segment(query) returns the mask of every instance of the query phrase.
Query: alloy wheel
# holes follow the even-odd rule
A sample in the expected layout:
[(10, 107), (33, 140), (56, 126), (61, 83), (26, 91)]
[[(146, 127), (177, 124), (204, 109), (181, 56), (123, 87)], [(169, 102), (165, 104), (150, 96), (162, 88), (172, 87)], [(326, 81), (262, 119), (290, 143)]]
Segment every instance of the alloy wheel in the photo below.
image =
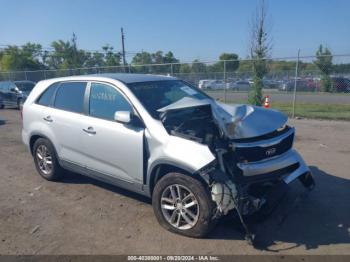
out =
[(48, 175), (52, 172), (53, 166), (52, 157), (49, 151), (45, 145), (41, 145), (37, 148), (36, 153), (36, 157), (38, 165), (40, 169), (43, 174)]
[(161, 208), (163, 215), (169, 224), (178, 229), (185, 230), (189, 229), (195, 226), (198, 220), (199, 216), (199, 204), (194, 194), (186, 187), (182, 185), (174, 184), (167, 187), (163, 192), (161, 198)]

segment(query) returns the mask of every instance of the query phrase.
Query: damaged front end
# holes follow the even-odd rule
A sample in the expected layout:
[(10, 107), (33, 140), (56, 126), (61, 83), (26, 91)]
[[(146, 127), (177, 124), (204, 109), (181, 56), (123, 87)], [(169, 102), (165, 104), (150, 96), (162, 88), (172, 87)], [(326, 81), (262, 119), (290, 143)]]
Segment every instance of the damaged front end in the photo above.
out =
[(207, 145), (216, 159), (196, 172), (205, 179), (211, 189), (212, 199), (217, 205), (217, 218), (235, 209), (247, 232), (247, 238), (252, 240), (252, 236), (244, 222), (244, 217), (254, 214), (265, 208), (274, 206), (283, 195), (288, 184), (298, 178), (306, 188), (312, 189), (315, 184), (310, 171), (300, 155), (293, 148), (295, 129), (287, 125), (287, 117), (280, 112), (247, 105), (241, 105), (231, 106), (218, 103), (212, 100), (198, 100), (186, 97), (173, 104), (158, 110), (161, 114), (161, 121), (170, 135), (179, 137)]

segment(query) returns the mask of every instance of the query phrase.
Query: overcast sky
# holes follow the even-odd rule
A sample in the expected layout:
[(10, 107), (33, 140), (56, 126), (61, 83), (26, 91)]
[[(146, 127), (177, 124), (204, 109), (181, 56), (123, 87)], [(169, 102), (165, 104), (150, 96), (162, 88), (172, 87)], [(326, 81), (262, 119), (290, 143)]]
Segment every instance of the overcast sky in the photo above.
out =
[[(183, 61), (191, 61), (196, 58), (203, 60), (214, 60), (223, 52), (233, 52), (244, 58), (248, 53), (250, 22), (258, 1), (254, 0), (229, 0), (225, 1), (183, 0), (170, 1), (160, 0), (130, 0), (126, 1), (108, 0), (0, 0), (0, 45), (13, 44), (21, 45), (29, 41), (39, 43), (48, 48), (51, 42), (58, 39), (69, 40), (73, 32), (77, 34), (79, 47), (83, 49), (100, 50), (102, 46), (107, 43), (113, 46), (117, 51), (121, 50), (120, 27), (124, 26), (126, 51), (131, 52), (137, 52), (143, 50), (152, 52), (158, 50), (171, 51)], [(273, 57), (295, 56), (299, 47), (303, 55), (313, 55), (319, 44), (323, 44), (329, 47), (333, 53), (350, 53), (350, 0), (345, 0), (268, 0), (268, 5), (270, 29), (273, 40)], [(132, 54), (128, 53), (129, 61)]]

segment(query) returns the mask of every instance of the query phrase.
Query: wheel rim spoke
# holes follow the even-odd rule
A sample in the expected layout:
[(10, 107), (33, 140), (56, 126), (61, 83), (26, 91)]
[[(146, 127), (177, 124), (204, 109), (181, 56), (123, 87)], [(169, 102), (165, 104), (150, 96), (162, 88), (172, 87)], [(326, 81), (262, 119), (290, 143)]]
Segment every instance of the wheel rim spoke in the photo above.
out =
[(194, 200), (192, 201), (191, 202), (184, 205), (184, 206), (186, 209), (191, 207), (197, 205), (197, 201)]
[(193, 223), (193, 221), (188, 217), (186, 213), (182, 213), (182, 216), (186, 222), (190, 225), (194, 224)]
[(173, 205), (167, 205), (163, 204), (162, 207), (164, 209), (171, 210), (175, 210), (175, 206)]
[(189, 199), (193, 198), (195, 196), (191, 193), (189, 194), (182, 199), (183, 202), (185, 202)]
[[(177, 219), (176, 226), (179, 227), (180, 225), (181, 218), (181, 214), (179, 213), (177, 213)], [(174, 211), (174, 213), (175, 213), (175, 212)]]
[(193, 220), (197, 217), (196, 216), (193, 212), (188, 209), (185, 209), (186, 216), (187, 215), (189, 215)]
[(43, 158), (43, 156), (38, 152), (37, 151), (37, 156), (41, 161)]
[(172, 185), (170, 188), (172, 198), (175, 200), (177, 197), (174, 189)]
[(181, 193), (179, 185), (176, 185), (176, 189), (177, 195), (180, 200), (182, 199), (181, 194)]
[(174, 221), (178, 213), (177, 212), (173, 212), (170, 218), (170, 222), (172, 223), (176, 222)]

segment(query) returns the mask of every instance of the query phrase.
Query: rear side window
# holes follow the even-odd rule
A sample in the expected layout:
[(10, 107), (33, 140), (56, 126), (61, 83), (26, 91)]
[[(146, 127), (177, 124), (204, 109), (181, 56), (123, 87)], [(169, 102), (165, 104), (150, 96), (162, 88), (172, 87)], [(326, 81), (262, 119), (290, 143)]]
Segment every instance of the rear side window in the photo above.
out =
[(40, 97), (37, 102), (37, 104), (44, 105), (42, 106), (47, 106), (51, 105), (52, 98), (54, 94), (57, 87), (58, 87), (59, 83), (55, 83), (47, 88)]
[(86, 82), (65, 82), (67, 83), (62, 83), (59, 87), (56, 94), (54, 105), (56, 108), (72, 112), (81, 113), (83, 112), (84, 97), (86, 85)]

